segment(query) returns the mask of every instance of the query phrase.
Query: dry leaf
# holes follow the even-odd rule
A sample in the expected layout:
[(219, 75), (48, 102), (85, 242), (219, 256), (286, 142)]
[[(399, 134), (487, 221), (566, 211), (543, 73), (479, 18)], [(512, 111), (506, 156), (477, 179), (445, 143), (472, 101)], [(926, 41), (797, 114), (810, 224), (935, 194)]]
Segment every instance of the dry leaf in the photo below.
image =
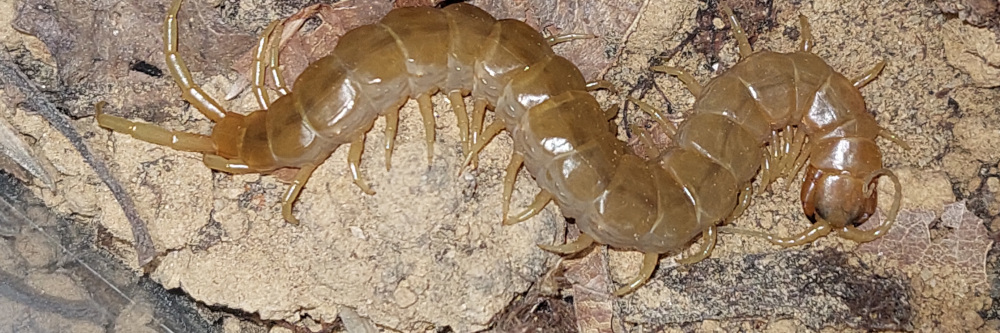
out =
[[(898, 262), (904, 270), (910, 269), (922, 272), (937, 271), (954, 273), (949, 275), (962, 277), (971, 288), (979, 290), (987, 290), (986, 256), (993, 242), (982, 220), (966, 209), (965, 200), (947, 205), (939, 220), (933, 211), (925, 210), (901, 211), (893, 228), (883, 237), (874, 241), (860, 245), (857, 251), (872, 253), (888, 260)], [(933, 232), (937, 237), (932, 237), (932, 230), (941, 232)]]

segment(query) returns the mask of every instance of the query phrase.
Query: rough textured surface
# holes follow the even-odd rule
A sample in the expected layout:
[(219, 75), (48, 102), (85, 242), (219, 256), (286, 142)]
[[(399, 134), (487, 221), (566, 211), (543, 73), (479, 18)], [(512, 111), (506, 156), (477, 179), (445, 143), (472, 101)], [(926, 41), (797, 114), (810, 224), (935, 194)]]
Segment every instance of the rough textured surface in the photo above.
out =
[(659, 331), (669, 324), (697, 322), (705, 319), (722, 320), (740, 318), (795, 318), (813, 330), (829, 326), (847, 326), (867, 330), (909, 330), (912, 313), (909, 292), (901, 278), (880, 276), (849, 264), (849, 258), (840, 250), (828, 249), (820, 252), (786, 251), (749, 255), (737, 258), (709, 259), (689, 268), (671, 267), (658, 270), (656, 279), (640, 294), (622, 301), (625, 321), (636, 324), (644, 331)]
[[(926, 232), (927, 245), (942, 244), (964, 229), (980, 256), (958, 264), (931, 250), (925, 260), (900, 265), (901, 255), (916, 255), (917, 250), (872, 250), (847, 241), (828, 237), (806, 247), (780, 250), (756, 239), (724, 234), (712, 259), (687, 267), (677, 267), (665, 256), (651, 284), (622, 299), (600, 296), (635, 274), (640, 258), (634, 252), (607, 251), (609, 271), (602, 268), (604, 251), (593, 251), (567, 278), (578, 283), (557, 299), (574, 301), (578, 328), (590, 331), (642, 331), (659, 327), (666, 331), (771, 330), (780, 332), (880, 328), (968, 331), (1000, 330), (999, 251), (982, 238), (1000, 227), (1000, 114), (995, 110), (1000, 92), (977, 71), (997, 68), (990, 31), (964, 24), (970, 16), (945, 15), (939, 2), (911, 1), (816, 0), (789, 2), (734, 1), (730, 2), (751, 34), (755, 48), (790, 51), (799, 39), (798, 14), (810, 17), (819, 55), (850, 78), (884, 58), (888, 64), (881, 76), (862, 90), (878, 122), (911, 144), (910, 151), (882, 141), (887, 166), (899, 172), (906, 194), (897, 232)], [(423, 132), (412, 104), (405, 108), (392, 171), (385, 173), (381, 156), (381, 119), (369, 139), (362, 170), (379, 194), (364, 196), (348, 182), (343, 149), (317, 171), (296, 207), (302, 226), (286, 225), (280, 218), (278, 202), (284, 186), (271, 176), (232, 176), (208, 172), (196, 154), (179, 153), (98, 129), (89, 117), (75, 122), (96, 150), (104, 152), (129, 185), (162, 255), (151, 277), (206, 303), (278, 320), (273, 332), (333, 329), (340, 304), (350, 306), (382, 327), (410, 331), (449, 327), (460, 332), (479, 329), (555, 265), (556, 257), (533, 248), (535, 242), (562, 242), (561, 218), (554, 209), (516, 227), (499, 226), (499, 184), (510, 148), (506, 135), (485, 150), (478, 174), (456, 177), (460, 156), (453, 115), (438, 96), (439, 134), (433, 164), (424, 160)], [(158, 31), (166, 3), (131, 6), (127, 2), (60, 5), (31, 0), (17, 6), (5, 0), (0, 1), (0, 30), (14, 22), (15, 9), (49, 9), (46, 15), (14, 24), (42, 40), (0, 32), (5, 47), (20, 55), (20, 64), (76, 114), (90, 114), (90, 101), (109, 99), (115, 113), (169, 127), (206, 133), (211, 124), (195, 111), (183, 106), (170, 79), (129, 70), (134, 59), (162, 68)], [(648, 72), (649, 64), (662, 63), (687, 69), (702, 83), (736, 63), (735, 44), (713, 1), (650, 1), (606, 78), (633, 96), (673, 112), (672, 119), (681, 119), (694, 100), (677, 79)], [(198, 79), (212, 96), (222, 96), (240, 76), (227, 70), (267, 22), (307, 6), (274, 6), (270, 0), (244, 0), (185, 5), (181, 39), (181, 48)], [(129, 262), (132, 257), (127, 223), (107, 191), (62, 138), (35, 116), (12, 107), (4, 116), (52, 163), (59, 194), (33, 189), (57, 212), (76, 215), (81, 225), (96, 229), (100, 246)], [(787, 235), (807, 227), (796, 193), (781, 179), (768, 191), (759, 191), (750, 210), (733, 224)], [(513, 207), (525, 206), (537, 189), (523, 172)], [(858, 302), (856, 290), (885, 292), (882, 303)], [(252, 99), (245, 96), (226, 104), (234, 110), (253, 109)], [(648, 120), (629, 105), (626, 122), (648, 125)], [(625, 96), (601, 93), (607, 104), (623, 101)], [(92, 46), (71, 43), (93, 31)], [(942, 206), (963, 199), (966, 212)], [(555, 312), (565, 311), (565, 303), (551, 303)], [(962, 219), (926, 220), (944, 214)], [(548, 308), (537, 301), (528, 309)], [(228, 321), (226, 330), (241, 326)]]

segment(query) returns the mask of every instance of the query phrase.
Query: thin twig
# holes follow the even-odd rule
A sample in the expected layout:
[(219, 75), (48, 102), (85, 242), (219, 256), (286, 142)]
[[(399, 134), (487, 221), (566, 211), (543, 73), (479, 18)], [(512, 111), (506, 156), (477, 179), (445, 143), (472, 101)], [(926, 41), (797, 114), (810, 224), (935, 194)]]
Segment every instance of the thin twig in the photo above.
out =
[(25, 106), (29, 109), (35, 111), (44, 118), (70, 141), (83, 158), (94, 170), (109, 188), (121, 207), (130, 224), (134, 238), (134, 244), (140, 266), (144, 266), (153, 260), (156, 254), (155, 248), (144, 222), (140, 217), (131, 198), (120, 184), (110, 173), (104, 161), (95, 157), (91, 152), (76, 129), (70, 122), (56, 107), (14, 63), (13, 58), (5, 48), (0, 47), (0, 80), (12, 87), (19, 89), (25, 96)]

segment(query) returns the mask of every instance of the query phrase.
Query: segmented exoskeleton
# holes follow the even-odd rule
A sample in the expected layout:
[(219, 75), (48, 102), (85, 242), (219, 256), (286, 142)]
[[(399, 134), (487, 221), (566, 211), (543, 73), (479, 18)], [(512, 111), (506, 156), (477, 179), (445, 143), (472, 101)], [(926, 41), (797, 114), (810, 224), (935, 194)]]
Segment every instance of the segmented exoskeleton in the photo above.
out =
[[(749, 201), (750, 183), (764, 164), (765, 178), (789, 171), (800, 147), (810, 171), (807, 212), (818, 219), (814, 232), (789, 242), (802, 243), (835, 226), (847, 238), (878, 237), (890, 224), (866, 234), (847, 226), (865, 220), (874, 208), (873, 184), (877, 175), (892, 174), (882, 168), (878, 151), (872, 140), (879, 131), (856, 89), (874, 76), (878, 68), (853, 83), (832, 71), (823, 61), (804, 50), (791, 54), (763, 52), (751, 55), (745, 35), (737, 30), (744, 61), (702, 89), (689, 75), (678, 72), (699, 99), (692, 117), (676, 131), (674, 143), (662, 155), (648, 161), (636, 156), (607, 129), (606, 116), (576, 66), (553, 52), (549, 44), (578, 36), (546, 38), (519, 20), (498, 20), (472, 5), (456, 4), (442, 8), (405, 8), (393, 10), (378, 23), (362, 26), (343, 35), (333, 53), (313, 63), (298, 77), (291, 92), (280, 83), (276, 42), (268, 37), (281, 26), (274, 22), (261, 36), (253, 65), (254, 91), (262, 110), (243, 115), (226, 111), (195, 84), (177, 52), (177, 14), (182, 0), (174, 0), (165, 20), (164, 35), (166, 62), (185, 99), (216, 123), (211, 136), (172, 131), (99, 112), (99, 125), (149, 142), (204, 154), (204, 163), (211, 168), (232, 173), (269, 172), (283, 167), (299, 169), (281, 207), (285, 219), (296, 224), (291, 205), (311, 174), (337, 147), (350, 142), (349, 163), (356, 185), (372, 194), (357, 172), (365, 137), (378, 116), (386, 115), (386, 162), (388, 167), (400, 107), (410, 96), (417, 99), (425, 126), (429, 158), (433, 153), (434, 124), (430, 96), (440, 91), (449, 95), (470, 160), (494, 136), (506, 129), (514, 139), (514, 150), (504, 183), (504, 223), (523, 221), (554, 200), (565, 216), (575, 218), (583, 234), (571, 244), (541, 247), (557, 253), (576, 253), (595, 243), (646, 253), (641, 273), (616, 293), (629, 293), (649, 278), (661, 254), (682, 252), (700, 233), (706, 239), (700, 253), (684, 260), (691, 263), (711, 254), (718, 223), (739, 215)], [(542, 188), (529, 209), (507, 220), (507, 213), (515, 176), (523, 164)], [(276, 80), (281, 96), (269, 104), (263, 79), (269, 73)], [(795, 133), (786, 150), (765, 149), (779, 133)], [(497, 121), (480, 130), (487, 106), (494, 107)], [(471, 94), (476, 102), (471, 123), (462, 96)], [(858, 199), (846, 208), (828, 203), (846, 196)], [(761, 66), (780, 65), (771, 71)]]

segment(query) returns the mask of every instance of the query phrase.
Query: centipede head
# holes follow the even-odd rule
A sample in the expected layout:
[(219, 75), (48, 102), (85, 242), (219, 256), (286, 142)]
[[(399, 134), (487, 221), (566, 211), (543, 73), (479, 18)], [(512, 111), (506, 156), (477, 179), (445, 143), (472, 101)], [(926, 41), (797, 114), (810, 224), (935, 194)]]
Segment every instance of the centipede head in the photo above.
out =
[(846, 226), (857, 226), (868, 220), (874, 213), (877, 203), (877, 191), (874, 190), (878, 182), (866, 175), (860, 176), (844, 172), (820, 170), (810, 165), (806, 171), (806, 178), (802, 186), (801, 197), (804, 212), (814, 223), (818, 218), (828, 222), (835, 228), (842, 228)]

